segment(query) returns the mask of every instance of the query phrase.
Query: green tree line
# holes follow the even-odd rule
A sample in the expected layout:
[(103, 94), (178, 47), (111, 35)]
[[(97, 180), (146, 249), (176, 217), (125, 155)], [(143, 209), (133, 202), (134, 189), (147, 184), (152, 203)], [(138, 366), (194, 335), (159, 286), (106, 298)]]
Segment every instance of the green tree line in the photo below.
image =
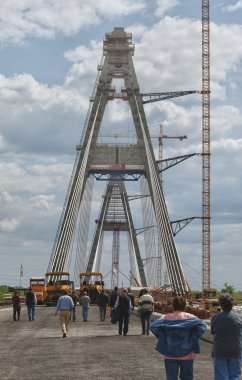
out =
[(9, 286), (7, 285), (0, 285), (0, 300), (4, 299), (3, 298), (4, 293), (5, 294), (8, 294), (9, 292)]

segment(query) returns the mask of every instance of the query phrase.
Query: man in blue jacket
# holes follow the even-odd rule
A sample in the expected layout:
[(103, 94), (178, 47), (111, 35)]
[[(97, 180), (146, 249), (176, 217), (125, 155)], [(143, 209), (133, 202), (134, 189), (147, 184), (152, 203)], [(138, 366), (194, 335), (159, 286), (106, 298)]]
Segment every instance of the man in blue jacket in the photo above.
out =
[(173, 312), (162, 316), (162, 318), (155, 321), (151, 324), (150, 329), (157, 338), (158, 340), (156, 350), (160, 353), (164, 355), (166, 374), (167, 380), (178, 380), (180, 371), (180, 380), (193, 380), (193, 363), (195, 358), (195, 354), (200, 352), (199, 338), (207, 328), (207, 326), (205, 322), (196, 317), (192, 314), (185, 312), (186, 302), (185, 298), (176, 295), (173, 300)]

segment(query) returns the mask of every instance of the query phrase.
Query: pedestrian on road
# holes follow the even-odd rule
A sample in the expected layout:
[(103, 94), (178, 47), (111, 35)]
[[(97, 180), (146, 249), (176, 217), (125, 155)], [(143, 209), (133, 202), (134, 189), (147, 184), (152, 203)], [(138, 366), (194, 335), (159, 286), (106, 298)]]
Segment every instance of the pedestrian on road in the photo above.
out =
[(57, 303), (55, 315), (59, 312), (59, 318), (62, 331), (63, 335), (63, 339), (67, 337), (68, 330), (68, 326), (70, 311), (74, 308), (74, 304), (72, 298), (69, 296), (67, 291), (65, 290), (63, 291), (64, 295), (60, 297), (59, 298)]
[(76, 307), (77, 303), (79, 300), (78, 296), (76, 295), (74, 291), (73, 291), (71, 295), (70, 296), (72, 299), (74, 304), (74, 308), (71, 310), (69, 319), (75, 322), (76, 320)]
[(128, 293), (127, 294), (131, 301), (132, 310), (134, 310), (134, 305), (135, 307), (134, 300), (134, 294), (132, 293), (130, 288), (127, 289)]
[(242, 316), (233, 311), (233, 300), (229, 294), (221, 294), (218, 299), (222, 312), (213, 316), (211, 322), (211, 333), (214, 337), (213, 342), (212, 354), (214, 366), (214, 380), (240, 380), (241, 372), (242, 344)]
[(99, 307), (100, 315), (100, 321), (104, 322), (106, 317), (106, 309), (108, 305), (109, 307), (109, 298), (107, 294), (105, 292), (103, 288), (99, 294), (98, 293), (97, 299), (97, 303)]
[(154, 302), (153, 297), (149, 294), (148, 289), (144, 289), (143, 291), (143, 295), (139, 298), (138, 307), (138, 311), (140, 315), (142, 328), (142, 334), (145, 335), (145, 332), (148, 336), (149, 334), (151, 317), (153, 312), (154, 306)]
[(29, 321), (31, 321), (35, 320), (35, 307), (37, 303), (37, 299), (35, 293), (32, 292), (32, 288), (30, 286), (26, 294), (26, 301), (25, 301), (27, 308)]
[(14, 294), (12, 298), (13, 312), (13, 320), (15, 321), (20, 320), (20, 310), (21, 312), (20, 298), (17, 291), (14, 291)]
[(116, 320), (114, 317), (114, 306), (116, 302), (117, 298), (119, 294), (119, 291), (117, 286), (116, 285), (110, 295), (110, 306), (111, 310), (110, 317), (112, 323), (116, 324), (117, 321)]
[(111, 309), (113, 309), (116, 301), (119, 294), (119, 291), (117, 286), (115, 286), (113, 291), (111, 292), (110, 297), (110, 305)]
[(79, 302), (82, 307), (82, 314), (83, 322), (87, 322), (88, 320), (88, 316), (90, 304), (90, 298), (87, 294), (87, 292), (83, 292), (82, 296), (80, 297)]
[(181, 296), (176, 296), (173, 300), (173, 308), (174, 312), (164, 315), (159, 319), (155, 321), (151, 324), (150, 329), (157, 338), (158, 340), (156, 350), (164, 356), (166, 375), (167, 380), (191, 380), (193, 379), (193, 365), (196, 353), (200, 353), (200, 349), (199, 338), (207, 328), (206, 323), (192, 314), (185, 312), (186, 300)]
[(132, 308), (131, 301), (127, 294), (128, 290), (125, 288), (123, 288), (121, 294), (118, 295), (114, 308), (114, 310), (120, 309), (119, 310), (119, 335), (123, 335), (126, 336), (128, 332), (129, 319), (130, 317)]

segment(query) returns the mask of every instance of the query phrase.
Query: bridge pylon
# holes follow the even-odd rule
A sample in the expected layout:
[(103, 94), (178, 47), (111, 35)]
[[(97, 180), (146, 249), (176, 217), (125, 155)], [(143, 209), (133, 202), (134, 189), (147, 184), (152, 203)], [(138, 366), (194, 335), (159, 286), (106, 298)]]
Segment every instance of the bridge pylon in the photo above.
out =
[[(70, 261), (70, 258), (78, 215), (81, 206), (88, 177), (93, 176), (97, 179), (107, 180), (113, 186), (113, 179), (118, 176), (121, 180), (119, 189), (121, 195), (123, 182), (132, 179), (138, 181), (140, 177), (144, 177), (147, 181), (156, 222), (159, 240), (162, 245), (170, 284), (174, 292), (181, 294), (189, 293), (189, 287), (185, 278), (176, 247), (165, 201), (158, 167), (156, 161), (150, 136), (142, 98), (133, 63), (134, 46), (132, 42), (132, 35), (121, 28), (115, 28), (111, 33), (106, 33), (103, 45), (103, 58), (101, 63), (98, 67), (98, 73), (82, 137), (77, 151), (77, 155), (72, 174), (53, 248), (48, 270), (55, 271), (64, 270)], [(128, 103), (131, 112), (137, 139), (134, 144), (124, 145), (118, 143), (109, 145), (97, 143), (104, 112), (108, 102), (116, 99), (122, 99)], [(111, 84), (116, 79), (124, 80), (124, 86), (118, 94)], [(143, 265), (138, 265), (142, 283), (146, 285), (146, 280), (142, 273)], [(137, 263), (140, 260), (137, 255), (137, 250), (136, 255)]]

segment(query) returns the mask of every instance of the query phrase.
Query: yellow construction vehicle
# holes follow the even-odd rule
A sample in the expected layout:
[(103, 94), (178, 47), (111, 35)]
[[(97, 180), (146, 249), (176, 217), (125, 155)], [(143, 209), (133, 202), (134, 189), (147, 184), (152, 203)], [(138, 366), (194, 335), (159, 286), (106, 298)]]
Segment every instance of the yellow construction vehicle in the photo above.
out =
[(87, 293), (90, 298), (91, 303), (94, 304), (97, 302), (97, 297), (103, 288), (104, 285), (102, 273), (98, 272), (81, 272), (80, 275), (80, 296), (83, 292), (87, 292)]
[(46, 295), (45, 288), (45, 277), (32, 277), (30, 278), (30, 282), (29, 284), (36, 296), (37, 300), (37, 304), (42, 304), (44, 303), (44, 299)]
[(63, 295), (65, 290), (70, 295), (74, 290), (74, 282), (70, 280), (70, 274), (67, 272), (47, 272), (45, 276), (46, 288), (46, 295), (44, 301), (44, 302), (47, 306), (56, 305), (59, 297)]

